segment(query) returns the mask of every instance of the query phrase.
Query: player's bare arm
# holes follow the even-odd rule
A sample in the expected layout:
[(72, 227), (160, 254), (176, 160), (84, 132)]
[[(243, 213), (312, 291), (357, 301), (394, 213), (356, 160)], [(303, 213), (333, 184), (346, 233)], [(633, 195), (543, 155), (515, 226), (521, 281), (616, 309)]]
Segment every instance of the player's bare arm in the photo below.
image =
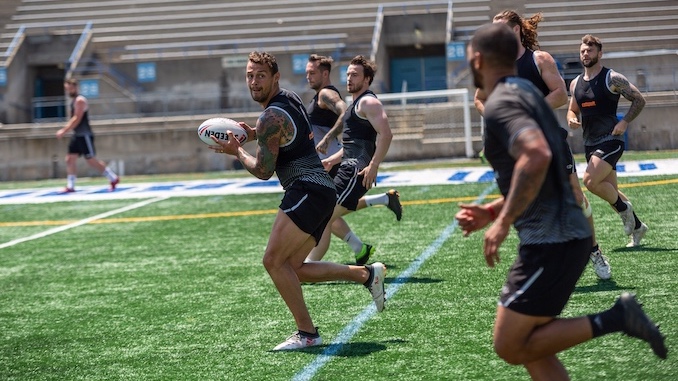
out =
[(548, 52), (542, 51), (534, 51), (537, 66), (540, 70), (542, 79), (549, 89), (549, 94), (545, 95), (545, 99), (552, 109), (556, 109), (566, 104), (568, 100), (565, 83), (558, 70), (555, 60)]
[(236, 155), (246, 169), (253, 175), (258, 178), (266, 180), (270, 178), (274, 173), (280, 146), (290, 141), (294, 133), (294, 126), (284, 113), (277, 109), (267, 108), (260, 116), (255, 127), (258, 145), (255, 156), (250, 155), (244, 148), (239, 147)]
[(552, 156), (550, 148), (542, 132), (536, 124), (532, 127), (523, 129), (515, 139), (510, 151), (511, 156), (515, 158), (516, 162), (511, 182), (511, 186), (496, 220), (485, 233), (484, 248), (484, 255), (488, 266), (492, 267), (499, 262), (499, 248), (507, 236), (511, 225), (535, 199), (544, 181)]
[(526, 208), (536, 197), (544, 181), (547, 170), (550, 164), (552, 153), (544, 135), (536, 124), (531, 128), (526, 128), (518, 134), (510, 150), (510, 154), (516, 160), (510, 189), (503, 208), (498, 218), (508, 219), (511, 224), (516, 218), (522, 214)]
[(347, 108), (346, 104), (337, 92), (327, 89), (322, 89), (319, 94), (319, 105), (324, 108), (328, 109), (338, 116), (337, 120), (334, 125), (322, 139), (317, 146), (315, 150), (326, 155), (329, 142), (338, 138), (343, 133), (343, 118)]
[(57, 137), (60, 138), (64, 136), (67, 132), (75, 128), (80, 122), (84, 116), (87, 106), (87, 102), (85, 98), (81, 96), (77, 96), (74, 102), (74, 110), (73, 114), (64, 127), (57, 131)]
[(626, 114), (622, 119), (628, 123), (635, 119), (640, 113), (644, 107), (646, 102), (644, 97), (635, 85), (631, 84), (625, 76), (611, 70), (609, 80), (609, 86), (611, 91), (621, 94), (623, 97), (631, 102), (631, 106)]
[(371, 189), (372, 185), (375, 184), (379, 166), (384, 159), (388, 151), (393, 136), (390, 127), (386, 113), (381, 102), (376, 98), (369, 96), (361, 99), (356, 111), (360, 115), (364, 116), (371, 124), (377, 133), (376, 146), (375, 152), (369, 165), (360, 172), (364, 175), (363, 184), (367, 189)]
[[(581, 123), (578, 118), (580, 111), (574, 95), (572, 95), (570, 98), (568, 109), (566, 117), (568, 125), (571, 129), (577, 129), (581, 127)], [(570, 86), (570, 93), (574, 94), (574, 90), (576, 85), (577, 77), (575, 80), (571, 81)]]

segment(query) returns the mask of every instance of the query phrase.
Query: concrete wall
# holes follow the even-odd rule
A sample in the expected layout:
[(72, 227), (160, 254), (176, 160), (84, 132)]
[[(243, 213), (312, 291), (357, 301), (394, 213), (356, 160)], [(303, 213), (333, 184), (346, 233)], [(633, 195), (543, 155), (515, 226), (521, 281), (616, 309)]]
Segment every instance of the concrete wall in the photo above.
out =
[[(156, 118), (130, 119), (92, 121), (97, 136), (95, 142), (99, 158), (111, 164), (114, 169), (119, 169), (119, 164), (123, 163), (125, 175), (219, 171), (233, 169), (236, 164), (231, 157), (212, 153), (196, 136), (197, 126), (204, 120), (215, 115), (197, 115)], [(65, 177), (65, 165), (63, 161), (67, 149), (68, 139), (57, 140), (54, 135), (61, 124), (26, 124), (22, 125), (7, 125), (0, 127), (0, 181), (30, 180)], [(441, 139), (436, 135), (440, 130), (428, 130), (426, 120), (431, 111), (420, 110), (418, 115), (404, 114), (402, 110), (386, 108), (395, 137), (385, 160), (392, 161), (464, 157), (465, 151), (463, 139), (455, 138)], [(678, 97), (672, 94), (666, 94), (662, 97), (648, 97), (648, 104), (639, 117), (630, 124), (628, 138), (629, 150), (662, 150), (678, 148), (678, 134), (674, 124), (678, 117)], [(254, 126), (259, 112), (226, 115)], [(584, 152), (580, 131), (574, 131), (570, 139), (572, 150), (576, 153)], [(78, 161), (79, 176), (100, 176), (89, 168), (83, 160)], [(471, 110), (474, 134), (479, 135), (479, 119), (476, 112)], [(561, 123), (565, 125), (565, 107), (555, 111)], [(482, 140), (477, 137), (473, 142), (473, 148), (477, 153), (482, 147)], [(245, 146), (251, 153), (256, 147), (254, 142)], [(413, 124), (412, 118), (423, 121), (424, 126)], [(625, 111), (626, 104), (622, 102), (619, 111)]]

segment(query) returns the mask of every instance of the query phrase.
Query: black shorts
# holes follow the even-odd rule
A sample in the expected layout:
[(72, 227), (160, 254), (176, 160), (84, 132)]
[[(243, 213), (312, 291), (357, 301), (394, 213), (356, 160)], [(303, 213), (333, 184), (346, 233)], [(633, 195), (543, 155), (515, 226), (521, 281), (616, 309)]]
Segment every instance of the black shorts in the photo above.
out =
[(72, 136), (68, 148), (68, 154), (76, 154), (79, 156), (84, 156), (87, 160), (96, 156), (93, 136)]
[(616, 169), (616, 165), (622, 155), (624, 151), (624, 142), (620, 140), (610, 140), (594, 146), (585, 146), (585, 150), (587, 163), (589, 162), (592, 156), (596, 156), (600, 158), (611, 165), (614, 171)]
[(334, 209), (336, 200), (336, 193), (334, 189), (312, 183), (301, 181), (296, 181), (286, 190), (280, 205), (280, 209), (303, 231), (314, 237), (316, 241), (316, 245), (319, 242), (324, 230), (330, 219)]
[(570, 144), (567, 145), (568, 149), (568, 154), (566, 158), (566, 167), (565, 167), (568, 174), (576, 174), (576, 167), (573, 154), (569, 145)]
[(499, 304), (513, 311), (530, 316), (558, 316), (563, 310), (588, 262), (592, 241), (591, 237), (583, 239), (554, 244), (528, 245), (520, 245), (518, 257), (511, 267), (507, 280), (502, 290)]
[(328, 173), (333, 180), (336, 176), (338, 172), (340, 165), (341, 164), (335, 164), (330, 170)]
[(362, 184), (364, 176), (362, 175), (358, 175), (359, 170), (356, 166), (346, 163), (342, 163), (334, 179), (334, 183), (337, 190), (337, 198), (336, 203), (351, 211), (356, 211), (359, 200), (362, 197), (367, 193), (367, 189)]

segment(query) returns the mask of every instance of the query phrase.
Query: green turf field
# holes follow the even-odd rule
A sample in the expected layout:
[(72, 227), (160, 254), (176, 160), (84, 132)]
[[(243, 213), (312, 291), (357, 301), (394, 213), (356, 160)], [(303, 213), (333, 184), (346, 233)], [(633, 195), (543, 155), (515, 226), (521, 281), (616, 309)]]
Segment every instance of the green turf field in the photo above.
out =
[[(507, 365), (493, 353), (491, 333), (497, 297), (515, 253), (517, 239), (513, 232), (501, 248), (502, 261), (496, 269), (487, 268), (481, 253), (482, 232), (464, 239), (452, 220), (458, 203), (478, 200), (485, 191), (489, 200), (498, 194), (486, 184), (406, 187), (400, 189), (405, 214), (399, 223), (384, 206), (367, 209), (346, 217), (356, 233), (377, 247), (376, 259), (387, 264), (386, 288), (392, 290), (384, 313), (369, 313), (371, 298), (363, 286), (346, 283), (311, 284), (302, 286), (310, 311), (327, 345), (303, 351), (282, 353), (269, 352), (294, 330), (293, 320), (260, 262), (280, 195), (268, 194), (164, 199), (106, 218), (0, 249), (0, 380), (286, 380), (310, 378), (317, 380), (528, 380), (523, 368)], [(591, 267), (586, 269), (563, 316), (574, 316), (607, 309), (622, 291), (635, 292), (649, 314), (661, 325), (669, 348), (669, 360), (659, 361), (645, 343), (615, 333), (563, 352), (560, 357), (574, 380), (677, 380), (678, 314), (678, 176), (620, 178), (620, 182), (640, 217), (650, 228), (641, 248), (627, 249), (620, 219), (605, 203), (590, 193), (599, 242), (612, 265), (613, 279), (599, 282)], [(140, 202), (136, 200), (19, 205), (0, 205), (0, 245)], [(348, 263), (353, 255), (344, 243), (334, 238), (326, 260)], [(352, 328), (355, 333), (344, 344), (339, 336)]]

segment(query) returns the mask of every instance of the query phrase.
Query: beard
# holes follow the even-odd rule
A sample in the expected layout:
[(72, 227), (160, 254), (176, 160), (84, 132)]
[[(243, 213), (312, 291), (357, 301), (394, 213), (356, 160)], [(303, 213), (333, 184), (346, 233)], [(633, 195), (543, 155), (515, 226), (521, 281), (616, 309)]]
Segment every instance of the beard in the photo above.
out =
[(251, 89), (250, 88), (250, 93), (253, 100), (257, 102), (261, 102), (266, 100), (268, 96), (268, 94), (266, 91), (265, 93), (263, 89), (258, 90), (258, 92), (255, 96), (255, 92)]
[(479, 89), (483, 89), (482, 80), (482, 75), (472, 66), (474, 65), (470, 65), (470, 69), (473, 77), (473, 82), (475, 87)]
[(589, 63), (584, 63), (583, 59), (582, 61), (582, 65), (587, 68), (589, 68), (593, 66), (598, 63), (598, 58), (597, 57), (593, 57), (589, 58)]

